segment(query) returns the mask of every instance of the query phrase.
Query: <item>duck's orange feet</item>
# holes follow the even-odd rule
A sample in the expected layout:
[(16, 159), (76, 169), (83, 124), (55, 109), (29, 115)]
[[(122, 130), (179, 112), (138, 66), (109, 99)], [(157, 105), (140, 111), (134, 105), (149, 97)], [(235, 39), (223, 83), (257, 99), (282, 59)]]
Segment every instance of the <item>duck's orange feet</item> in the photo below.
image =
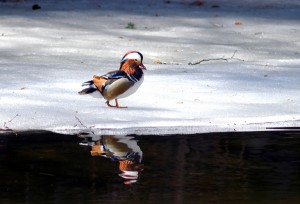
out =
[(115, 101), (116, 105), (114, 106), (109, 103), (109, 101), (106, 101), (106, 103), (109, 107), (122, 108), (129, 108), (125, 106), (124, 107), (120, 106), (119, 105), (117, 99), (115, 99)]

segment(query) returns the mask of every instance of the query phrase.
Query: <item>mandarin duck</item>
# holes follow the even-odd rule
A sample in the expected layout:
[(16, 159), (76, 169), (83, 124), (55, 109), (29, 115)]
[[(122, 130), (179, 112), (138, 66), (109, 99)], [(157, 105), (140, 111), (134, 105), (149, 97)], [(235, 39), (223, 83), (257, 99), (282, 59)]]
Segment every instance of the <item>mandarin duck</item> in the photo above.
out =
[[(120, 62), (120, 66), (119, 70), (108, 72), (107, 74), (99, 76), (94, 75), (92, 80), (84, 82), (81, 86), (90, 86), (86, 88), (79, 92), (80, 95), (89, 94), (94, 92), (99, 91), (106, 101), (106, 103), (109, 107), (124, 108), (128, 107), (121, 107), (118, 103), (118, 99), (127, 97), (137, 91), (143, 81), (144, 77), (143, 70), (146, 70), (146, 67), (142, 64), (143, 56), (140, 52), (136, 51), (130, 51), (125, 54)], [(110, 102), (111, 100), (115, 100), (115, 105), (111, 105)]]

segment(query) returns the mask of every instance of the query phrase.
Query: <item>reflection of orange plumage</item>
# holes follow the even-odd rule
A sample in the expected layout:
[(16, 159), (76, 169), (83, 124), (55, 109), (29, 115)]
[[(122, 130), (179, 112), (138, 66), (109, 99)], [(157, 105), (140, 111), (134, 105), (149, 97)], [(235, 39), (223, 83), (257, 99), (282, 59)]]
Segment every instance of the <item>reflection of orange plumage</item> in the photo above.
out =
[(143, 164), (136, 163), (132, 161), (128, 160), (120, 160), (119, 163), (119, 169), (122, 171), (142, 171), (143, 169)]
[(100, 141), (98, 141), (95, 143), (96, 144), (92, 146), (92, 150), (89, 152), (91, 152), (91, 156), (98, 156), (104, 154), (105, 154), (105, 150), (104, 152), (101, 148), (101, 144)]
[(120, 160), (119, 163), (119, 169), (122, 171), (132, 170), (130, 168), (130, 164), (131, 165), (134, 163), (132, 161), (124, 160)]
[(95, 141), (91, 144), (92, 148), (90, 152), (92, 156), (101, 156), (112, 159), (114, 161), (119, 161), (119, 168), (120, 172), (118, 175), (124, 179), (124, 184), (131, 184), (137, 182), (139, 178), (144, 165), (141, 162), (143, 154), (135, 139), (131, 137), (116, 136), (108, 135), (103, 135), (99, 140)]

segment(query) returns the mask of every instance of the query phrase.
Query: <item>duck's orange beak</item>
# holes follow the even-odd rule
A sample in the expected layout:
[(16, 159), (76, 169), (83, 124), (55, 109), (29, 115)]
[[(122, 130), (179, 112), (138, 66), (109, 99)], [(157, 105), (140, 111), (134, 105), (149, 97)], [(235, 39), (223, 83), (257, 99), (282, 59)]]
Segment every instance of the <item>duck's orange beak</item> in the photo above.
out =
[(145, 66), (144, 67), (143, 63), (140, 63), (139, 66), (139, 68), (143, 70), (147, 70)]

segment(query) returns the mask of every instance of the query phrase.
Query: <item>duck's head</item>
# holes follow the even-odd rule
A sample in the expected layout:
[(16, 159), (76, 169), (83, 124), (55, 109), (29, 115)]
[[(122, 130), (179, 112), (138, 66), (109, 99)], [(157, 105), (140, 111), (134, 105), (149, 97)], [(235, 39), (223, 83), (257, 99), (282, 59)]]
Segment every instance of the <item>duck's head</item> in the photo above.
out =
[(126, 59), (122, 64), (120, 68), (120, 72), (121, 71), (129, 72), (126, 70), (132, 70), (132, 71), (137, 69), (146, 70), (146, 67), (139, 61), (135, 59)]
[(126, 63), (134, 64), (138, 64), (139, 68), (142, 69), (146, 70), (146, 68), (143, 64), (143, 56), (140, 52), (136, 51), (130, 51), (126, 53), (121, 60), (120, 65), (120, 70), (122, 66)]

